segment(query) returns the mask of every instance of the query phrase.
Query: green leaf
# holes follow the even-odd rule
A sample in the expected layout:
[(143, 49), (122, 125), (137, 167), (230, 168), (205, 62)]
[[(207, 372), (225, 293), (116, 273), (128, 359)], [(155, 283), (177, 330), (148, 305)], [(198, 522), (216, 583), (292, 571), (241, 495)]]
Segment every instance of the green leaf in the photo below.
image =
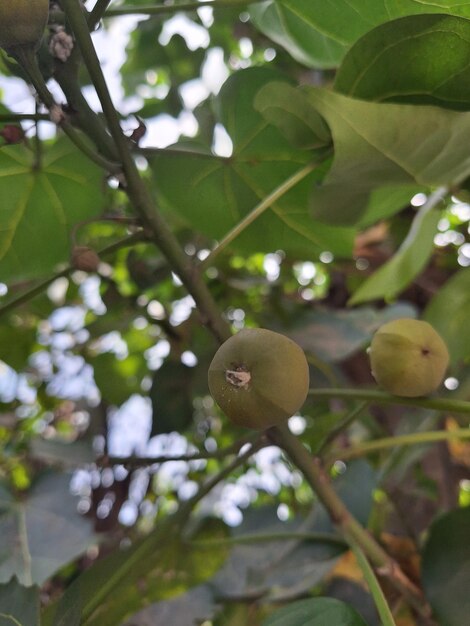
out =
[(88, 360), (93, 365), (95, 381), (104, 399), (108, 402), (118, 406), (124, 403), (131, 395), (142, 391), (141, 385), (142, 379), (148, 372), (146, 362), (142, 354), (132, 354), (123, 359), (118, 359), (114, 353), (102, 353)]
[(296, 148), (319, 148), (331, 144), (331, 137), (329, 130), (324, 121), (303, 92), (285, 82), (278, 81), (266, 84), (257, 94), (253, 105), (265, 118), (271, 124), (278, 127), (282, 133)]
[(90, 545), (94, 538), (91, 524), (76, 512), (76, 499), (70, 494), (69, 487), (70, 477), (65, 474), (47, 473), (38, 478), (26, 497), (17, 500), (5, 489), (0, 486), (0, 582), (6, 582), (15, 574), (22, 585), (42, 584), (59, 569), (85, 551)]
[[(168, 599), (182, 594), (191, 588), (212, 577), (227, 556), (225, 550), (209, 551), (192, 550), (180, 537), (182, 520), (186, 514), (181, 510), (174, 515), (161, 519), (150, 534), (135, 541), (129, 549), (115, 551), (98, 561), (91, 567), (80, 575), (67, 589), (60, 601), (49, 606), (43, 613), (43, 626), (55, 625), (61, 610), (80, 599), (82, 614), (81, 624), (88, 626), (115, 626), (122, 623), (139, 609), (155, 601)], [(209, 520), (207, 526), (203, 528), (196, 538), (220, 537), (225, 535), (225, 527), (217, 520)]]
[(36, 339), (36, 329), (23, 323), (14, 325), (12, 324), (0, 326), (0, 360), (3, 361), (18, 372), (22, 371), (26, 366)]
[(437, 292), (427, 306), (423, 318), (431, 324), (443, 338), (449, 350), (451, 362), (455, 364), (470, 360), (470, 330), (468, 322), (468, 312), (470, 308), (470, 269), (462, 269), (451, 277)]
[[(212, 586), (224, 597), (256, 596), (260, 595), (281, 601), (307, 592), (321, 581), (331, 571), (340, 555), (346, 550), (346, 546), (334, 542), (301, 540), (293, 538), (238, 545), (233, 549), (225, 565), (212, 581)], [(323, 506), (315, 503), (307, 518), (299, 516), (286, 522), (281, 522), (277, 516), (276, 507), (251, 508), (245, 512), (242, 524), (233, 531), (234, 537), (242, 537), (246, 535), (305, 532), (323, 533), (338, 537), (331, 519)], [(363, 461), (350, 463), (346, 471), (334, 483), (335, 489), (350, 511), (361, 523), (366, 524), (370, 514), (372, 503), (372, 494), (376, 484), (376, 475), (369, 464)], [(361, 489), (357, 489), (357, 485), (361, 485)]]
[(468, 591), (468, 582), (470, 578), (470, 544), (469, 540), (470, 518), (470, 508), (458, 509), (439, 517), (431, 526), (429, 536), (424, 548), (422, 560), (422, 580), (425, 593), (438, 619), (441, 626), (461, 626), (467, 623), (470, 612), (470, 597)]
[(295, 326), (289, 329), (288, 335), (306, 351), (312, 353), (322, 360), (333, 363), (342, 361), (367, 345), (370, 341), (375, 331), (385, 322), (404, 317), (415, 317), (415, 309), (409, 304), (403, 303), (390, 306), (378, 311), (370, 307), (365, 307), (354, 310), (334, 310), (317, 307), (313, 310), (300, 314), (296, 320)]
[(39, 616), (40, 600), (38, 587), (22, 587), (14, 577), (9, 583), (0, 585), (0, 626), (39, 626)]
[(250, 7), (250, 13), (253, 23), (262, 33), (287, 50), (294, 59), (308, 67), (325, 69), (337, 67), (345, 51), (345, 46), (312, 27), (302, 16), (297, 14), (279, 2), (265, 2), (260, 4), (255, 4)]
[(335, 89), (343, 94), (367, 100), (405, 102), (429, 104), (457, 109), (470, 109), (470, 70), (468, 63), (470, 52), (470, 20), (442, 15), (418, 15), (387, 22), (364, 35), (348, 52), (336, 76)]
[(466, 146), (470, 138), (470, 113), (452, 111), (433, 107), (367, 102), (350, 98), (329, 91), (311, 88), (308, 93), (320, 114), (324, 116), (331, 129), (335, 150), (334, 161), (322, 184), (313, 188), (311, 198), (313, 216), (331, 223), (352, 224), (360, 221), (367, 210), (367, 202), (371, 191), (384, 186), (388, 187), (415, 184), (426, 186), (447, 185), (464, 179), (470, 172), (470, 160)]
[(67, 140), (63, 138), (42, 154), (40, 167), (36, 166), (34, 152), (21, 145), (3, 146), (0, 152), (0, 195), (2, 202), (0, 213), (0, 261), (2, 281), (15, 281), (39, 277), (53, 270), (58, 263), (67, 261), (70, 253), (70, 230), (76, 223), (98, 214), (102, 205), (102, 171), (92, 163)]
[[(289, 20), (303, 23), (305, 31), (310, 27), (311, 37), (316, 37), (316, 33), (320, 33), (336, 46), (337, 53), (340, 45), (344, 51), (366, 33), (376, 26), (395, 19), (409, 15), (437, 13), (455, 15), (463, 17), (470, 17), (470, 2), (466, 1), (458, 2), (454, 0), (401, 0), (397, 2), (390, 2), (386, 0), (338, 0), (326, 3), (322, 0), (276, 0), (277, 7), (285, 22)], [(292, 45), (298, 45), (302, 42), (297, 33), (293, 33), (292, 40)]]
[(147, 607), (132, 617), (132, 623), (136, 626), (195, 626), (199, 624), (207, 623), (213, 617), (216, 610), (219, 606), (208, 583), (208, 584), (201, 585), (176, 598), (159, 602)]
[(151, 388), (149, 393), (152, 403), (152, 425), (150, 437), (157, 435), (176, 431), (180, 433), (184, 432), (193, 421), (193, 411), (191, 387), (194, 369), (185, 365), (179, 361), (167, 360), (154, 374)]
[(354, 293), (349, 302), (350, 306), (373, 300), (379, 299), (392, 300), (411, 283), (416, 276), (424, 269), (430, 258), (434, 249), (434, 237), (437, 231), (437, 227), (440, 217), (440, 211), (433, 210), (424, 214), (418, 214), (414, 220), (407, 236), (397, 252), (393, 257), (370, 276)]
[[(159, 199), (164, 207), (181, 215), (190, 226), (210, 238), (219, 240), (245, 217), (266, 196), (305, 166), (312, 156), (304, 151), (295, 151), (278, 130), (253, 109), (253, 101), (260, 87), (279, 78), (279, 73), (259, 67), (236, 72), (225, 84), (219, 94), (220, 116), (234, 144), (233, 156), (223, 159), (200, 153), (188, 153), (186, 146), (178, 152), (161, 152), (150, 160), (158, 182)], [(319, 168), (310, 174), (283, 196), (259, 217), (232, 242), (231, 248), (245, 254), (282, 249), (298, 258), (312, 259), (326, 249), (339, 257), (347, 257), (352, 254), (354, 229), (338, 227), (334, 230), (312, 219), (308, 209), (308, 197), (311, 186), (323, 178), (324, 172)], [(180, 173), (184, 171), (184, 185)]]
[(340, 601), (333, 598), (313, 598), (315, 599), (302, 600), (294, 602), (283, 608), (276, 611), (265, 620), (263, 622), (261, 626), (368, 626), (362, 618), (352, 607)]

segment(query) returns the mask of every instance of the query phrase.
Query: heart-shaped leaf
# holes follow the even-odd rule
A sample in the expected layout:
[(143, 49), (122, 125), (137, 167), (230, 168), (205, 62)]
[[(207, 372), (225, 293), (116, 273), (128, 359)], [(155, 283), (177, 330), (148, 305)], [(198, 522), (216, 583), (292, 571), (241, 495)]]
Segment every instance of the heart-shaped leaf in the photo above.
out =
[[(219, 96), (220, 117), (233, 142), (233, 155), (228, 158), (219, 158), (206, 153), (190, 153), (183, 144), (178, 151), (160, 152), (151, 159), (158, 186), (159, 196), (163, 205), (183, 216), (193, 228), (211, 238), (219, 240), (259, 204), (267, 196), (305, 166), (312, 158), (310, 152), (296, 151), (278, 130), (267, 122), (253, 107), (254, 98), (262, 85), (279, 79), (280, 75), (272, 70), (261, 68), (251, 68), (235, 73), (224, 85)], [(338, 227), (334, 230), (312, 219), (308, 209), (308, 199), (310, 187), (322, 180), (326, 165), (309, 174), (275, 202), (231, 243), (231, 248), (246, 254), (262, 251), (267, 252), (282, 249), (298, 258), (311, 258), (327, 250), (340, 257), (352, 255), (354, 229)]]
[(3, 146), (0, 152), (0, 195), (2, 202), (0, 213), (0, 280), (10, 282), (38, 277), (47, 274), (59, 263), (67, 261), (70, 254), (70, 230), (76, 223), (99, 214), (102, 210), (102, 171), (91, 162), (66, 139), (60, 139), (42, 153), (38, 164), (34, 152), (22, 145)]
[(311, 199), (313, 215), (331, 223), (353, 224), (359, 221), (366, 211), (370, 191), (386, 186), (400, 186), (411, 183), (426, 186), (448, 185), (464, 179), (470, 172), (470, 157), (466, 147), (470, 137), (470, 113), (453, 111), (427, 106), (367, 102), (346, 97), (328, 90), (311, 88), (308, 92), (313, 103), (326, 120), (331, 130), (335, 149), (334, 161), (322, 185), (313, 187)]

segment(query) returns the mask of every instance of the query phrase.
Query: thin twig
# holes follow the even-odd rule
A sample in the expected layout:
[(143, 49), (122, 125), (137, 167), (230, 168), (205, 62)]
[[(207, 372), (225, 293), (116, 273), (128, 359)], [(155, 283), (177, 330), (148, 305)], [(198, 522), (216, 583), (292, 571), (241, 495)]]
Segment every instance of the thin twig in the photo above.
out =
[(315, 169), (319, 163), (311, 163), (296, 172), (269, 194), (247, 215), (228, 233), (224, 237), (205, 259), (201, 262), (200, 267), (205, 268), (212, 264), (215, 258), (233, 242), (240, 234), (277, 201)]
[(357, 546), (352, 546), (352, 550), (373, 598), (380, 617), (382, 626), (396, 626), (393, 616), (373, 569), (363, 551)]
[(203, 322), (208, 326), (219, 341), (223, 341), (231, 335), (230, 326), (221, 316), (218, 308), (200, 274), (182, 248), (167, 223), (158, 210), (154, 198), (141, 176), (132, 156), (127, 139), (121, 130), (119, 118), (111, 98), (102, 69), (89, 32), (85, 14), (76, 0), (62, 0), (62, 4), (79, 46), (86, 66), (95, 88), (111, 133), (122, 163), (128, 195), (135, 211), (139, 214), (152, 233), (152, 239), (160, 249), (195, 301)]
[(199, 2), (191, 2), (179, 4), (166, 4), (162, 5), (134, 7), (130, 6), (109, 9), (105, 12), (104, 17), (114, 17), (132, 14), (141, 14), (151, 16), (185, 11), (186, 12), (195, 11), (203, 7), (222, 8), (247, 7), (252, 4), (261, 2), (265, 0), (202, 0)]
[[(63, 270), (55, 274), (51, 277), (41, 282), (30, 289), (11, 300), (0, 307), (0, 317), (15, 309), (39, 295), (51, 284), (59, 278), (68, 276), (74, 269), (71, 265), (67, 265)], [(105, 256), (122, 248), (133, 245), (138, 242), (144, 240), (145, 236), (141, 231), (113, 243), (97, 252), (99, 257)]]
[(359, 546), (380, 574), (388, 578), (393, 585), (399, 590), (420, 615), (427, 617), (431, 616), (431, 610), (421, 591), (404, 573), (398, 564), (387, 553), (375, 539), (354, 517), (336, 493), (318, 458), (312, 456), (300, 441), (289, 430), (287, 425), (271, 428), (267, 433), (274, 443), (284, 450), (294, 463), (300, 470), (327, 511), (331, 519), (350, 546)]
[(331, 533), (311, 532), (276, 532), (274, 533), (269, 533), (249, 534), (233, 537), (227, 539), (197, 540), (189, 542), (189, 546), (201, 550), (234, 545), (241, 545), (280, 541), (293, 541), (327, 543), (344, 547), (348, 544), (340, 537)]
[(237, 440), (229, 446), (220, 449), (213, 452), (202, 451), (197, 453), (178, 455), (164, 455), (144, 457), (142, 456), (126, 456), (126, 457), (110, 455), (105, 455), (97, 460), (97, 465), (101, 466), (120, 465), (135, 467), (145, 466), (173, 461), (181, 461), (188, 462), (201, 460), (218, 459), (223, 459), (230, 455), (237, 454), (243, 446), (254, 442), (259, 439), (259, 433), (250, 433), (250, 434)]
[(338, 459), (347, 460), (355, 458), (383, 450), (395, 447), (427, 444), (441, 441), (462, 440), (470, 439), (470, 428), (465, 429), (458, 429), (451, 431), (435, 431), (421, 432), (384, 438), (368, 442), (364, 442), (344, 449), (339, 448), (333, 449), (324, 457), (324, 462), (327, 464), (331, 463)]
[(366, 402), (361, 402), (359, 405), (350, 411), (330, 430), (318, 449), (316, 453), (319, 457), (323, 457), (323, 454), (331, 442), (352, 423), (356, 420), (356, 419), (369, 404)]
[(317, 399), (325, 398), (328, 399), (348, 399), (363, 400), (371, 403), (411, 406), (421, 408), (430, 409), (443, 412), (470, 414), (470, 401), (456, 400), (445, 398), (408, 398), (396, 396), (379, 390), (368, 390), (340, 388), (314, 388), (309, 390), (309, 395)]

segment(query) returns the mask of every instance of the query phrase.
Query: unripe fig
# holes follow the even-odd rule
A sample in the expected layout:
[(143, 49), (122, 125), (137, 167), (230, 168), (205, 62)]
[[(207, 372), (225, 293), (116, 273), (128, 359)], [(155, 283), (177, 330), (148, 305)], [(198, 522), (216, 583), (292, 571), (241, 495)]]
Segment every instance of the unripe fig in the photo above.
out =
[(210, 365), (208, 375), (209, 389), (214, 399), (227, 416), (237, 425), (255, 429), (264, 429), (281, 423), (298, 411), (306, 399), (309, 386), (309, 369), (305, 355), (300, 346), (286, 336), (264, 329), (245, 329), (228, 339), (217, 351)]
[(446, 345), (440, 336), (429, 323), (413, 319), (403, 318), (386, 323), (378, 329), (372, 340), (369, 353), (372, 373), (378, 384), (385, 390), (397, 396), (412, 397), (426, 396), (438, 388), (442, 382), (449, 362), (449, 355)]
[(47, 22), (49, 10), (49, 0), (0, 0), (0, 46), (8, 51), (18, 47), (27, 46), (38, 47), (42, 38)]

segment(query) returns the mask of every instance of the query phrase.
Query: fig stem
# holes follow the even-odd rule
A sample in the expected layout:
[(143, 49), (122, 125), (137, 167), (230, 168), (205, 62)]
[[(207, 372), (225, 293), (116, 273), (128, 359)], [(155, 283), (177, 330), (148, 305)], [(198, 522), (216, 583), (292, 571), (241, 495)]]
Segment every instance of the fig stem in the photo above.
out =
[(353, 546), (352, 551), (361, 570), (370, 592), (373, 598), (380, 617), (382, 626), (397, 626), (389, 606), (373, 569), (363, 551), (357, 546)]
[(365, 553), (377, 572), (387, 577), (390, 581), (403, 595), (419, 614), (429, 618), (432, 613), (421, 591), (404, 573), (398, 564), (387, 553), (371, 534), (357, 521), (336, 493), (332, 485), (329, 477), (325, 471), (319, 458), (313, 456), (296, 436), (291, 433), (287, 425), (282, 425), (268, 430), (267, 434), (272, 441), (286, 453), (302, 473), (314, 492), (329, 514), (332, 521), (340, 533), (351, 547), (357, 546)]
[(470, 402), (468, 401), (445, 398), (428, 398), (424, 397), (420, 398), (410, 398), (397, 396), (378, 390), (368, 390), (340, 388), (319, 388), (319, 389), (309, 389), (309, 395), (317, 399), (321, 398), (334, 399), (348, 399), (363, 400), (371, 403), (404, 405), (430, 409), (442, 412), (460, 413), (470, 415)]

